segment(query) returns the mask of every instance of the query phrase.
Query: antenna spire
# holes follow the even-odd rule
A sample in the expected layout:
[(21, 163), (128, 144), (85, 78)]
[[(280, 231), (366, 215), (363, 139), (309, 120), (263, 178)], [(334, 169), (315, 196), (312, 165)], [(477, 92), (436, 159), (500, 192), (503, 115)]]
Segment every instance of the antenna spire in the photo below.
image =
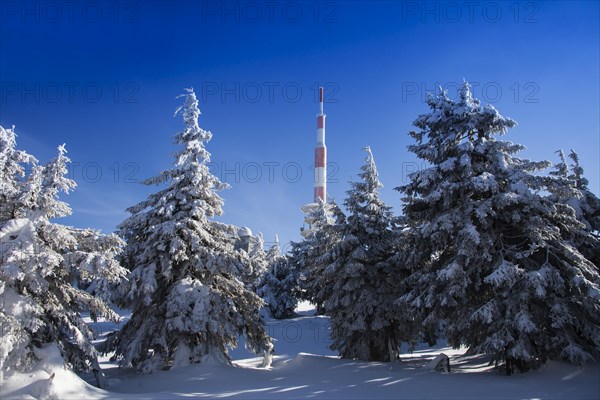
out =
[(324, 98), (323, 93), (323, 87), (319, 87), (319, 98), (320, 112), (317, 116), (317, 143), (315, 149), (315, 161), (314, 165), (315, 169), (314, 186), (314, 202), (317, 203), (320, 201), (326, 202), (326, 173), (327, 151), (325, 143), (325, 115), (323, 109)]

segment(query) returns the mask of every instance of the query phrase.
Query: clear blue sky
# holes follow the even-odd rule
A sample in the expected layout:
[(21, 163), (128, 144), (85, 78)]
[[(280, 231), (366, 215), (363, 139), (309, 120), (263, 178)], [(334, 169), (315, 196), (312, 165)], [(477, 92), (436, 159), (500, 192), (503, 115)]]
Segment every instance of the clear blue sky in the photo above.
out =
[(56, 146), (64, 142), (74, 163), (71, 175), (80, 186), (73, 194), (63, 197), (75, 211), (64, 223), (98, 228), (110, 233), (126, 216), (124, 209), (143, 199), (150, 189), (136, 183), (171, 166), (174, 135), (182, 127), (181, 117), (173, 118), (183, 87), (194, 87), (201, 102), (201, 126), (215, 134), (207, 149), (212, 153), (214, 172), (233, 187), (220, 193), (225, 200), (223, 221), (263, 232), (268, 242), (278, 232), (282, 241), (297, 240), (303, 219), (299, 206), (312, 201), (312, 166), (316, 133), (316, 85), (326, 86), (327, 141), (330, 165), (329, 192), (340, 204), (364, 160), (363, 146), (371, 145), (384, 186), (383, 197), (399, 213), (401, 195), (391, 189), (405, 182), (407, 172), (420, 166), (406, 149), (413, 120), (426, 111), (425, 95), (439, 84), (448, 85), (452, 96), (463, 78), (474, 83), (474, 95), (520, 123), (506, 138), (527, 146), (524, 157), (557, 161), (554, 150), (574, 148), (579, 153), (593, 192), (600, 193), (599, 3), (595, 1), (514, 2), (320, 1), (315, 2), (163, 1), (77, 2), (4, 1), (0, 5), (0, 125), (16, 125), (19, 146), (45, 162), (55, 155)]

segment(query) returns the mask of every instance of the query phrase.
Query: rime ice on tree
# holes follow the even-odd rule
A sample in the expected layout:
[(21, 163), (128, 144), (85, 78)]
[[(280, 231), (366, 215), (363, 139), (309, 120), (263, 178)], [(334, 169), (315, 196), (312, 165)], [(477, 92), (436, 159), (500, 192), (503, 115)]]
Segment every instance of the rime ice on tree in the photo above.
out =
[(452, 346), (467, 345), (472, 352), (490, 353), (513, 361), (524, 369), (551, 358), (562, 358), (580, 365), (600, 352), (600, 277), (597, 269), (565, 238), (581, 228), (571, 208), (562, 207), (542, 196), (540, 192), (549, 188), (553, 178), (534, 174), (549, 166), (549, 162), (536, 162), (514, 157), (524, 146), (495, 139), (516, 124), (512, 119), (502, 117), (493, 106), (482, 107), (472, 96), (469, 85), (464, 83), (457, 101), (451, 100), (444, 91), (428, 100), (430, 112), (418, 117), (413, 124), (420, 130), (410, 133), (416, 142), (408, 149), (432, 166), (410, 174), (410, 183), (398, 189), (405, 194), (404, 214), (414, 233), (412, 251), (407, 258), (412, 266), (412, 275), (406, 284), (411, 290), (400, 298), (400, 303), (417, 316), (426, 337), (433, 339), (438, 335), (446, 335)]
[(216, 222), (209, 219), (222, 213), (223, 200), (216, 192), (226, 187), (209, 170), (210, 155), (204, 147), (213, 135), (198, 126), (199, 108), (194, 91), (189, 88), (183, 96), (186, 102), (177, 112), (182, 114), (185, 127), (174, 139), (183, 148), (175, 155), (174, 168), (144, 182), (148, 185), (166, 184), (166, 188), (149, 195), (147, 199), (129, 209), (131, 216), (120, 225), (120, 232), (127, 241), (124, 260), (131, 271), (128, 283), (120, 293), (120, 303), (133, 311), (131, 319), (106, 347), (114, 345), (122, 366), (131, 366), (148, 373), (167, 367), (180, 367), (210, 357), (229, 363), (227, 347), (236, 347), (238, 335), (244, 335), (248, 349), (258, 353), (271, 348), (271, 341), (264, 328), (258, 311), (263, 304), (259, 297), (244, 287), (242, 278), (249, 275), (250, 263), (247, 254), (234, 248), (235, 227)]
[(290, 267), (290, 262), (288, 257), (281, 254), (278, 240), (275, 245), (271, 247), (266, 257), (268, 265), (268, 269), (262, 276), (257, 292), (266, 302), (272, 316), (279, 319), (293, 316), (297, 303), (297, 297), (298, 274), (296, 270)]
[[(0, 312), (0, 329), (3, 333), (0, 348), (0, 381), (4, 372), (12, 369), (25, 370), (36, 362), (36, 348), (57, 344), (62, 357), (74, 370), (93, 371), (99, 387), (107, 386), (97, 360), (98, 353), (91, 342), (96, 338), (81, 317), (81, 311), (88, 311), (93, 320), (100, 316), (115, 320), (119, 318), (102, 299), (76, 287), (71, 284), (96, 282), (99, 295), (108, 299), (110, 286), (118, 283), (125, 273), (115, 259), (125, 243), (114, 235), (105, 235), (90, 229), (76, 229), (51, 222), (52, 218), (64, 217), (71, 213), (69, 206), (57, 198), (60, 192), (69, 193), (77, 184), (66, 176), (68, 159), (64, 145), (58, 147), (58, 157), (44, 166), (39, 166), (33, 157), (15, 149), (14, 131), (1, 128), (0, 169), (2, 173), (3, 199), (0, 223), (0, 303), (4, 304)], [(31, 163), (31, 173), (24, 177), (22, 163)]]
[(349, 214), (345, 223), (333, 225), (331, 229), (339, 239), (322, 257), (322, 261), (326, 266), (321, 277), (315, 278), (315, 284), (320, 287), (316, 297), (324, 300), (323, 306), (325, 313), (331, 317), (331, 336), (333, 340), (331, 348), (338, 350), (343, 358), (356, 359), (371, 361), (396, 361), (399, 350), (398, 322), (393, 313), (394, 302), (396, 298), (398, 278), (395, 267), (391, 261), (395, 253), (394, 227), (395, 223), (391, 210), (379, 197), (380, 182), (371, 150), (366, 147), (367, 157), (358, 182), (352, 182), (344, 204)]
[(345, 220), (345, 216), (334, 201), (326, 203), (318, 199), (317, 203), (313, 203), (303, 206), (302, 210), (306, 215), (305, 220), (310, 226), (302, 232), (304, 239), (300, 242), (292, 242), (289, 261), (290, 268), (298, 275), (300, 291), (299, 298), (312, 302), (316, 307), (317, 313), (323, 314), (324, 299), (318, 294), (323, 290), (324, 278), (324, 271), (327, 265), (322, 259), (323, 255), (340, 239), (332, 228), (336, 224), (342, 224)]
[(586, 258), (594, 263), (600, 271), (600, 199), (588, 189), (588, 181), (583, 175), (583, 169), (580, 164), (578, 155), (574, 150), (570, 151), (569, 156), (572, 165), (568, 165), (562, 150), (557, 151), (561, 160), (550, 173), (554, 177), (548, 190), (552, 194), (548, 197), (559, 206), (567, 206), (572, 208), (576, 217), (583, 225), (578, 232), (564, 232)]

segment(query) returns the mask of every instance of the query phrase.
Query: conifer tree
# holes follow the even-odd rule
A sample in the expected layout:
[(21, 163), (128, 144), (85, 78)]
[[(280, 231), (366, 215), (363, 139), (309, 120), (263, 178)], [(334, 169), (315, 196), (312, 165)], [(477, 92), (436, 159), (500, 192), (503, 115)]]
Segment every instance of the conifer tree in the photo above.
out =
[(327, 252), (339, 239), (336, 232), (330, 228), (335, 224), (340, 224), (344, 222), (344, 215), (335, 202), (325, 203), (321, 201), (313, 203), (303, 206), (302, 210), (306, 215), (305, 220), (310, 226), (303, 231), (304, 240), (297, 242), (292, 242), (289, 261), (291, 270), (296, 272), (299, 282), (299, 297), (314, 304), (318, 314), (322, 314), (324, 299), (318, 295), (325, 283), (324, 276), (324, 271), (327, 265), (322, 258)]
[(16, 149), (16, 135), (14, 127), (10, 129), (6, 129), (0, 125), (0, 221), (6, 221), (16, 217), (15, 213), (17, 205), (15, 200), (21, 195), (26, 166), (34, 167), (37, 163), (37, 159), (23, 150)]
[(554, 170), (549, 173), (555, 177), (549, 190), (552, 194), (548, 197), (553, 201), (570, 206), (574, 209), (576, 217), (583, 225), (581, 230), (577, 232), (564, 232), (568, 235), (567, 239), (573, 241), (580, 252), (600, 270), (600, 199), (588, 189), (588, 181), (583, 175), (584, 171), (580, 165), (577, 153), (573, 149), (569, 154), (572, 164), (568, 166), (563, 151), (557, 151), (561, 161), (554, 166)]
[(250, 261), (246, 253), (234, 249), (232, 237), (233, 228), (210, 219), (222, 214), (223, 199), (216, 192), (227, 187), (208, 170), (210, 155), (204, 145), (213, 135), (198, 126), (199, 111), (197, 98), (193, 90), (189, 88), (183, 96), (186, 102), (176, 113), (182, 112), (185, 129), (176, 135), (175, 140), (182, 148), (175, 156), (174, 167), (144, 182), (148, 185), (166, 184), (165, 188), (149, 195), (147, 199), (129, 209), (131, 215), (119, 227), (121, 235), (127, 240), (124, 262), (131, 271), (128, 284), (124, 286), (119, 299), (120, 305), (132, 308), (132, 316), (120, 332), (108, 341), (105, 351), (116, 345), (116, 354), (122, 366), (132, 366), (148, 374), (159, 369), (183, 366), (210, 358), (229, 363), (228, 348), (237, 346), (239, 336), (244, 335), (248, 349), (258, 353), (271, 347), (271, 340), (264, 328), (259, 312), (263, 302), (257, 295), (245, 288), (241, 278), (249, 273)]
[[(380, 199), (379, 192), (381, 186), (371, 149), (366, 147), (367, 156), (358, 182), (352, 182), (344, 204), (348, 212), (347, 221), (343, 224), (335, 225), (331, 228), (340, 239), (323, 257), (326, 267), (322, 278), (316, 280), (316, 285), (321, 287), (317, 296), (324, 299), (324, 311), (331, 319), (331, 336), (333, 340), (331, 348), (339, 351), (342, 358), (357, 359), (369, 361), (394, 361), (398, 358), (399, 348), (399, 328), (394, 309), (394, 302), (398, 295), (397, 286), (399, 281), (396, 267), (391, 261), (396, 251), (396, 243), (394, 239), (395, 220), (389, 207)], [(324, 280), (324, 284), (318, 285)]]
[[(94, 334), (82, 318), (82, 312), (88, 311), (94, 321), (101, 316), (115, 321), (119, 318), (103, 300), (72, 285), (73, 282), (96, 281), (112, 285), (118, 283), (125, 273), (116, 259), (124, 244), (116, 235), (105, 235), (89, 229), (77, 229), (51, 222), (51, 219), (67, 216), (71, 213), (69, 206), (58, 198), (60, 192), (68, 193), (76, 187), (75, 182), (66, 176), (69, 161), (64, 145), (58, 148), (58, 157), (43, 167), (35, 166), (20, 188), (10, 196), (9, 215), (14, 217), (0, 222), (0, 297), (3, 307), (0, 311), (0, 329), (4, 333), (0, 350), (0, 374), (13, 368), (24, 371), (36, 362), (35, 349), (53, 343), (57, 344), (66, 363), (76, 371), (93, 371), (99, 387), (105, 387), (106, 383), (97, 359), (98, 353), (93, 344)], [(21, 175), (20, 169), (14, 169), (11, 173)]]
[(250, 259), (250, 266), (249, 273), (243, 279), (247, 288), (251, 291), (256, 293), (261, 283), (262, 278), (267, 272), (269, 266), (269, 262), (267, 258), (267, 254), (264, 249), (264, 239), (262, 233), (259, 232), (251, 246), (248, 255)]
[(298, 276), (297, 271), (291, 269), (288, 257), (280, 254), (280, 248), (278, 240), (271, 248), (267, 254), (268, 269), (261, 279), (258, 290), (258, 294), (264, 299), (272, 316), (278, 319), (288, 318), (294, 315), (297, 302), (297, 294)]
[(413, 232), (412, 251), (407, 258), (412, 266), (412, 274), (408, 281), (409, 290), (398, 302), (417, 316), (430, 340), (444, 334), (452, 346), (466, 345), (471, 351), (492, 354), (515, 362), (523, 370), (555, 358), (563, 358), (575, 364), (582, 364), (600, 352), (600, 277), (596, 268), (565, 238), (565, 232), (575, 232), (581, 229), (572, 208), (549, 200), (540, 192), (549, 189), (552, 178), (534, 174), (549, 166), (549, 162), (536, 162), (515, 157), (524, 146), (496, 139), (517, 123), (504, 117), (492, 106), (483, 106), (472, 97), (469, 84), (464, 82), (458, 101), (451, 100), (445, 91), (428, 99), (429, 113), (419, 116), (413, 124), (420, 130), (409, 133), (417, 141), (408, 149), (431, 165), (410, 175), (410, 183), (398, 189), (405, 195), (404, 215)]

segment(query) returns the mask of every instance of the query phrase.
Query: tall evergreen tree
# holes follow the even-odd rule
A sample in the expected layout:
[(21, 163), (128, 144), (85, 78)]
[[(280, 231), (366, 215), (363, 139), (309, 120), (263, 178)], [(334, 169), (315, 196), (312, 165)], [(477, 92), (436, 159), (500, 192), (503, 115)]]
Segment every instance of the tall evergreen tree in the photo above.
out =
[(227, 187), (208, 170), (210, 155), (204, 147), (213, 135), (198, 126), (199, 109), (195, 93), (189, 88), (184, 96), (186, 102), (176, 113), (181, 111), (186, 129), (176, 135), (175, 141), (184, 147), (176, 154), (174, 168), (144, 182), (148, 185), (167, 183), (166, 188), (149, 195), (147, 199), (129, 209), (131, 216), (120, 225), (120, 232), (127, 241), (125, 261), (131, 273), (119, 299), (121, 305), (132, 308), (132, 316), (120, 332), (107, 343), (107, 347), (116, 346), (116, 354), (123, 366), (134, 366), (147, 374), (163, 368), (183, 366), (210, 357), (229, 363), (228, 348), (237, 346), (238, 335), (243, 335), (250, 350), (257, 353), (271, 347), (271, 340), (264, 328), (259, 312), (263, 302), (259, 297), (245, 288), (241, 278), (247, 274), (250, 260), (245, 252), (235, 250), (231, 236), (232, 228), (210, 219), (221, 214), (223, 202), (217, 191)]
[(332, 247), (323, 258), (327, 265), (323, 278), (334, 284), (323, 284), (318, 295), (326, 299), (324, 306), (325, 312), (331, 319), (332, 349), (338, 350), (343, 358), (356, 359), (371, 361), (394, 361), (398, 356), (399, 349), (398, 324), (394, 310), (394, 302), (397, 297), (398, 278), (396, 268), (390, 261), (396, 252), (393, 231), (395, 221), (390, 207), (384, 204), (379, 195), (381, 185), (370, 148), (366, 147), (367, 157), (358, 182), (352, 182), (344, 204), (349, 214), (346, 223), (337, 225), (332, 228), (341, 240)]
[[(81, 313), (87, 310), (95, 321), (99, 315), (117, 321), (118, 317), (103, 300), (73, 286), (71, 282), (100, 281), (115, 285), (126, 274), (115, 259), (124, 244), (116, 235), (104, 235), (90, 229), (76, 229), (51, 222), (51, 218), (65, 217), (71, 213), (69, 206), (57, 198), (60, 192), (68, 193), (76, 187), (75, 182), (66, 177), (68, 160), (64, 146), (59, 147), (58, 157), (43, 167), (35, 166), (18, 193), (11, 196), (11, 214), (17, 217), (0, 222), (0, 297), (3, 307), (0, 311), (0, 329), (4, 333), (0, 350), (0, 375), (5, 371), (14, 368), (25, 370), (36, 362), (35, 349), (53, 342), (58, 345), (66, 362), (75, 370), (94, 372), (99, 387), (105, 387), (105, 380), (97, 360), (98, 353), (91, 342), (96, 338), (83, 319)], [(13, 170), (15, 174), (21, 174), (20, 170)]]
[(413, 267), (408, 287), (413, 288), (398, 301), (418, 316), (425, 332), (433, 339), (440, 334), (446, 335), (451, 346), (467, 345), (471, 351), (494, 354), (515, 361), (524, 367), (560, 357), (579, 365), (600, 352), (600, 277), (597, 270), (564, 238), (564, 233), (581, 229), (572, 208), (549, 200), (539, 193), (547, 189), (553, 178), (534, 174), (549, 166), (549, 162), (535, 162), (515, 157), (524, 146), (495, 139), (516, 124), (512, 119), (502, 117), (493, 106), (483, 107), (472, 97), (469, 84), (464, 83), (457, 101), (451, 100), (445, 91), (428, 99), (430, 113), (419, 116), (413, 124), (420, 130), (409, 133), (417, 142), (408, 149), (429, 163), (429, 167), (411, 174), (409, 183), (398, 189), (405, 194), (404, 214), (414, 232), (413, 251), (408, 258)]

